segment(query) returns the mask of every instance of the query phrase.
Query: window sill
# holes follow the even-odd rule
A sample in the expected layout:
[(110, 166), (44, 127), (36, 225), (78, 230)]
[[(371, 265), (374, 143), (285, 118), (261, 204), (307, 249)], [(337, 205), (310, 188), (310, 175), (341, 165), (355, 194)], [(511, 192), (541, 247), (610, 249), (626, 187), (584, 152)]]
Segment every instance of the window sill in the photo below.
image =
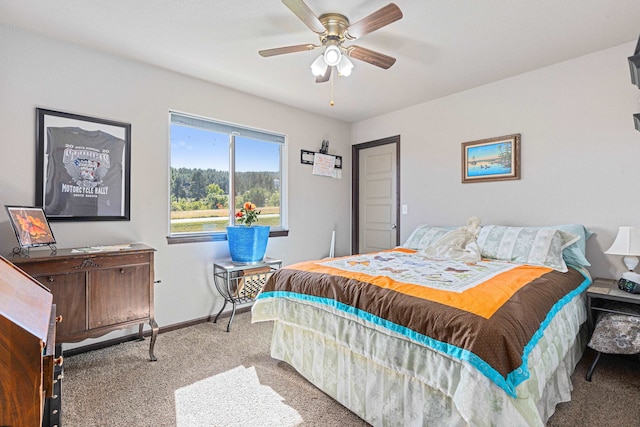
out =
[[(195, 243), (217, 241), (226, 241), (227, 237), (226, 233), (199, 233), (197, 234), (191, 234), (167, 236), (167, 243), (171, 245), (172, 244)], [(274, 230), (269, 232), (269, 237), (284, 237), (288, 236), (289, 230)]]

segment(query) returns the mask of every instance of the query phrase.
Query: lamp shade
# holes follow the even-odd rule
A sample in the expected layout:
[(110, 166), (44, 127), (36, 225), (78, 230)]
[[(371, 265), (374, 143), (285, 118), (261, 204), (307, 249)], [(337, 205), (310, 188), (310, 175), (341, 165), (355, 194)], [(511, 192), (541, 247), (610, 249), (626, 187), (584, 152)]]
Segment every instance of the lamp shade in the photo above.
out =
[(338, 65), (337, 64), (338, 71), (341, 75), (346, 77), (350, 75), (352, 70), (354, 66), (352, 62), (348, 59), (346, 55), (342, 55), (342, 57)]
[(635, 256), (640, 255), (640, 228), (624, 226), (625, 227), (619, 227), (617, 235), (611, 246), (605, 253), (611, 255), (630, 255)]
[(331, 45), (326, 48), (324, 55), (324, 59), (328, 66), (336, 66), (340, 61), (342, 54), (338, 47), (334, 45)]
[(619, 227), (617, 235), (612, 245), (604, 254), (617, 255), (623, 255), (623, 261), (628, 271), (621, 276), (625, 279), (636, 283), (640, 283), (640, 274), (633, 271), (635, 270), (640, 261), (637, 256), (640, 255), (640, 228), (636, 227)]
[(312, 74), (315, 76), (321, 76), (325, 74), (328, 67), (328, 66), (325, 61), (323, 55), (319, 55), (314, 61), (311, 65)]

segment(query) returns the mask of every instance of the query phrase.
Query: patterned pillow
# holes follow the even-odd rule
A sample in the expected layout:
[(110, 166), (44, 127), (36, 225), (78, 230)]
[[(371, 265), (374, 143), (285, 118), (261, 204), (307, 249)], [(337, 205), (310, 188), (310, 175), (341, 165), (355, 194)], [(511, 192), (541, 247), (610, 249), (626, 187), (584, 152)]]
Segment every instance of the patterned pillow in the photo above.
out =
[(481, 250), (482, 257), (526, 264), (546, 266), (562, 272), (568, 271), (567, 267), (562, 255), (562, 250), (578, 240), (580, 236), (550, 228), (526, 227), (511, 227), (490, 225), (482, 228), (478, 237), (478, 244)]
[(424, 225), (417, 226), (409, 237), (401, 247), (418, 250), (426, 248), (436, 241), (445, 234), (451, 230), (451, 228), (439, 227)]
[(587, 267), (591, 265), (586, 258), (586, 242), (593, 233), (581, 224), (566, 224), (562, 225), (557, 225), (548, 228), (553, 228), (579, 236), (578, 240), (563, 249), (563, 257), (566, 263), (570, 265)]

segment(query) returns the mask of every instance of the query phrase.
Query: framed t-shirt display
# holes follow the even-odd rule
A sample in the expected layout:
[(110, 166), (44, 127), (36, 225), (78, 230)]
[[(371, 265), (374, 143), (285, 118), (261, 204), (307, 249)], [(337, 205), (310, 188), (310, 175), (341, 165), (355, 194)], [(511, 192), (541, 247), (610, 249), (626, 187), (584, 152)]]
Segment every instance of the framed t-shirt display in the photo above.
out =
[(50, 221), (125, 220), (130, 220), (130, 161), (131, 125), (127, 123), (37, 108), (37, 153), (36, 176), (36, 204), (42, 207)]

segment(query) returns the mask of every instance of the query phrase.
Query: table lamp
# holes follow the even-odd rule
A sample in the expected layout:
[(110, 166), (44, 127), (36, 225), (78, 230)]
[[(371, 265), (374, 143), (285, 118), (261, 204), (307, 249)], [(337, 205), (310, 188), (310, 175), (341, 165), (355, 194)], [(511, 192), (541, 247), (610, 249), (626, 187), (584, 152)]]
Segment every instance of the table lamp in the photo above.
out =
[(628, 270), (621, 276), (625, 279), (636, 283), (640, 283), (640, 274), (633, 271), (639, 262), (638, 257), (640, 254), (640, 228), (624, 226), (625, 227), (619, 227), (617, 235), (610, 248), (603, 253), (613, 255), (624, 255), (623, 261)]

